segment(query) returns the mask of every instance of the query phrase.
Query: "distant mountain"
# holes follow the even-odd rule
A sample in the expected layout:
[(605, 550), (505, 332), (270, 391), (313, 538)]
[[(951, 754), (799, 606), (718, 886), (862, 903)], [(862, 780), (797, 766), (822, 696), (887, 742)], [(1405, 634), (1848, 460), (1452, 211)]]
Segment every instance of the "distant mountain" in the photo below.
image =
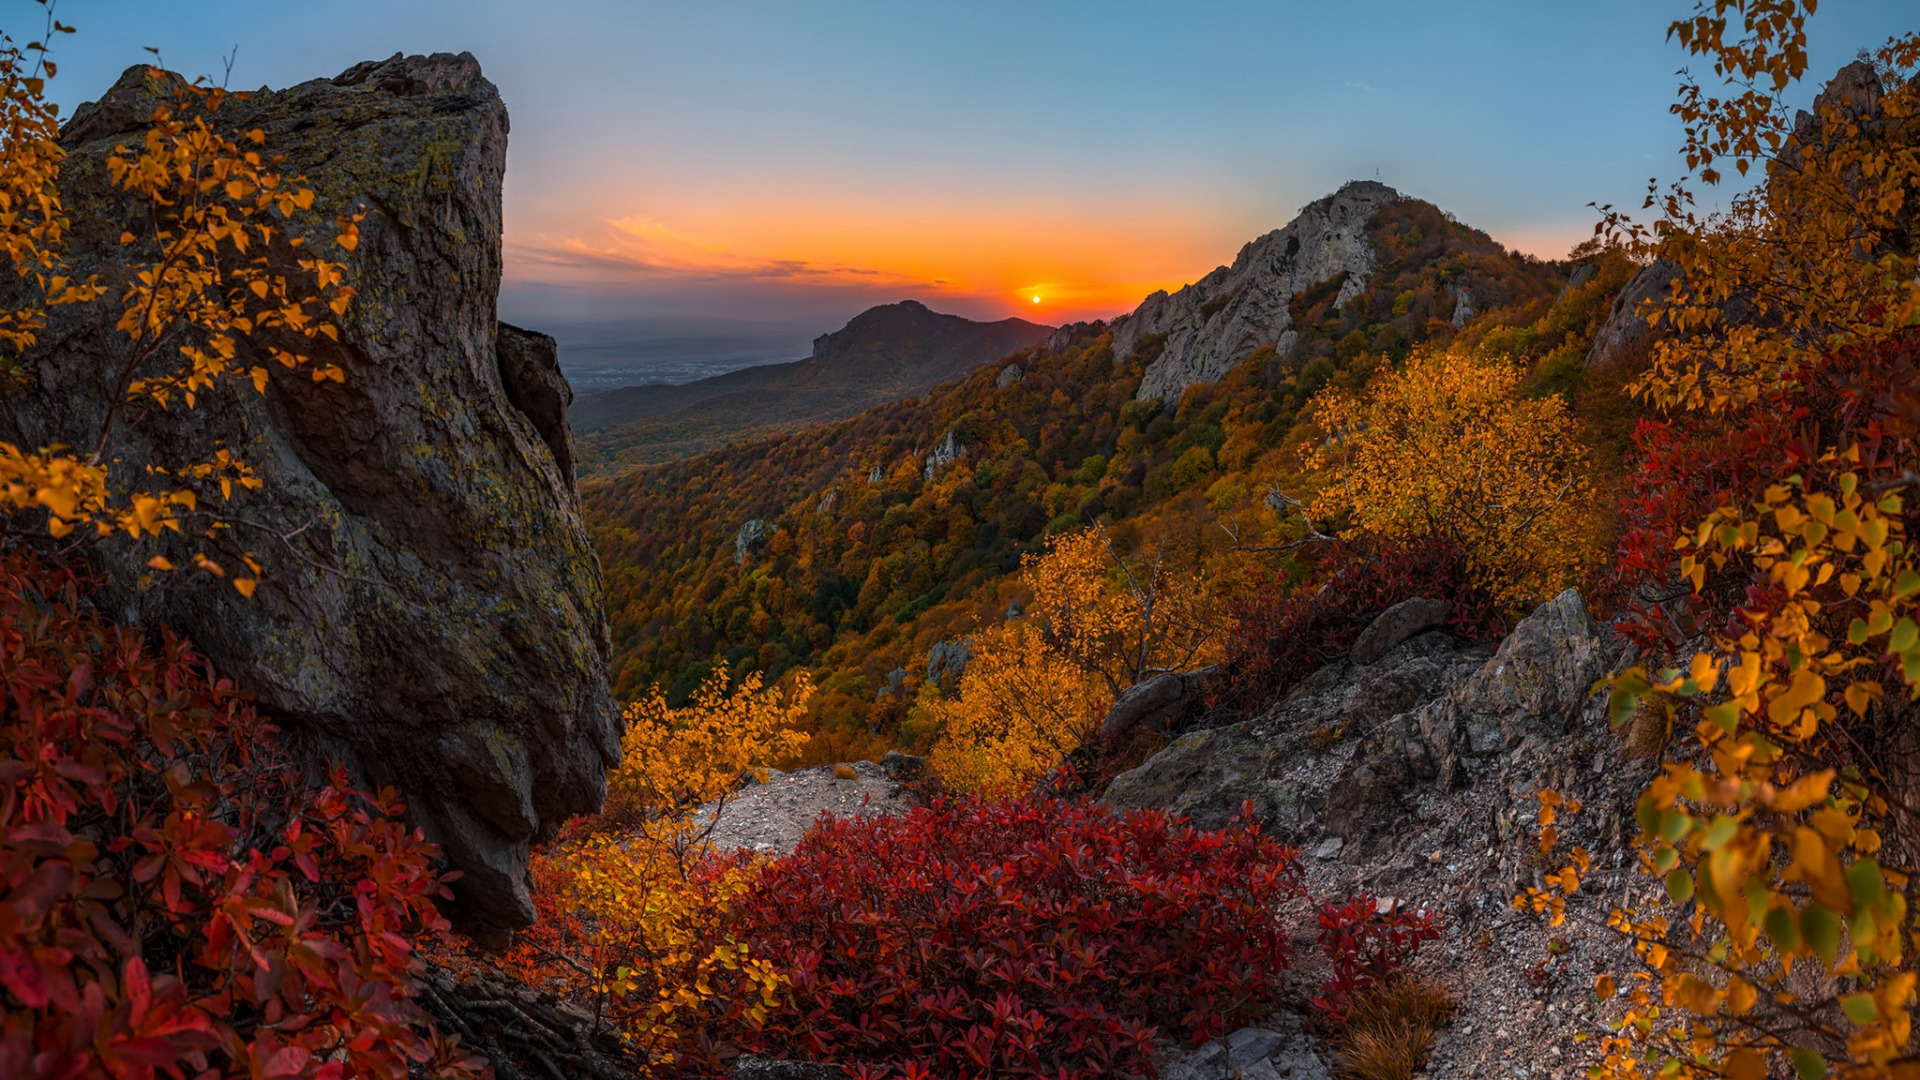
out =
[(1054, 328), (1015, 318), (986, 323), (932, 311), (920, 302), (909, 300), (871, 308), (852, 319), (843, 329), (816, 337), (812, 357), (797, 362), (757, 366), (686, 384), (628, 387), (580, 397), (568, 413), (573, 430), (582, 437), (583, 473), (603, 472), (618, 465), (652, 463), (686, 457), (745, 437), (775, 434), (819, 422), (843, 419), (880, 404), (915, 396), (1047, 338)]

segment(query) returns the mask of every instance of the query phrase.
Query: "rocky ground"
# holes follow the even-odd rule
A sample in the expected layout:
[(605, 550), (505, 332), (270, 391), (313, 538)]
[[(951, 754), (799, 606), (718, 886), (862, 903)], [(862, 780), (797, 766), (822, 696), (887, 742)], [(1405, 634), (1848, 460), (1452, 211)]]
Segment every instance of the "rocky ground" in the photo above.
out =
[(701, 829), (711, 828), (709, 840), (718, 851), (745, 849), (762, 854), (783, 854), (791, 851), (810, 827), (824, 812), (841, 817), (901, 814), (914, 803), (902, 786), (901, 771), (870, 762), (820, 766), (788, 772), (769, 770), (765, 782), (751, 784), (722, 801), (702, 807), (693, 821)]
[[(1455, 1019), (1438, 1037), (1424, 1077), (1566, 1079), (1584, 1074), (1608, 1016), (1590, 992), (1596, 972), (1626, 968), (1627, 950), (1604, 926), (1605, 912), (1641, 883), (1627, 850), (1633, 802), (1653, 767), (1626, 755), (1606, 725), (1603, 698), (1589, 691), (1626, 660), (1624, 648), (1593, 623), (1578, 596), (1570, 591), (1524, 620), (1499, 646), (1464, 644), (1433, 625), (1433, 612), (1382, 616), (1382, 632), (1363, 635), (1365, 663), (1343, 661), (1324, 669), (1249, 722), (1188, 732), (1110, 786), (1105, 797), (1117, 806), (1168, 806), (1207, 827), (1223, 824), (1251, 799), (1266, 827), (1299, 848), (1309, 896), (1289, 905), (1296, 958), (1279, 1010), (1259, 1024), (1198, 1048), (1169, 1047), (1161, 1074), (1174, 1080), (1318, 1080), (1337, 1075), (1336, 1057), (1312, 1023), (1308, 1005), (1327, 969), (1315, 940), (1315, 905), (1360, 893), (1437, 913), (1446, 930), (1413, 965), (1447, 989), (1459, 1004)], [(896, 814), (912, 804), (897, 768), (861, 763), (775, 774), (731, 798), (713, 828), (717, 846), (789, 851), (819, 814)], [(1511, 906), (1513, 896), (1559, 865), (1537, 851), (1537, 793), (1544, 785), (1581, 801), (1583, 810), (1559, 823), (1563, 847), (1578, 843), (1594, 855), (1594, 867), (1559, 929)], [(1181, 708), (1182, 695), (1163, 694), (1167, 709)], [(1131, 724), (1172, 720), (1134, 715)]]
[[(1222, 822), (1251, 798), (1269, 827), (1301, 849), (1310, 899), (1297, 902), (1296, 967), (1289, 1011), (1264, 1026), (1288, 1031), (1321, 976), (1311, 905), (1360, 893), (1438, 912), (1446, 931), (1413, 965), (1449, 990), (1460, 1009), (1437, 1040), (1425, 1076), (1440, 1078), (1580, 1076), (1590, 1063), (1607, 1015), (1591, 994), (1595, 972), (1624, 969), (1627, 950), (1604, 926), (1605, 912), (1640, 882), (1623, 840), (1633, 834), (1632, 806), (1652, 767), (1627, 757), (1606, 724), (1603, 697), (1588, 694), (1597, 681), (1625, 662), (1625, 650), (1591, 622), (1577, 594), (1567, 593), (1522, 622), (1500, 646), (1466, 646), (1442, 631), (1411, 631), (1368, 664), (1338, 663), (1324, 670), (1249, 723), (1188, 733), (1109, 788), (1108, 799), (1124, 805), (1170, 805), (1205, 823)], [(1537, 793), (1544, 785), (1581, 801), (1582, 812), (1559, 822), (1563, 847), (1578, 843), (1594, 855), (1594, 867), (1559, 928), (1510, 906), (1514, 895), (1557, 866), (1537, 851)], [(1311, 1033), (1276, 1044), (1288, 1048), (1313, 1045)], [(1178, 1077), (1232, 1076), (1211, 1066)]]

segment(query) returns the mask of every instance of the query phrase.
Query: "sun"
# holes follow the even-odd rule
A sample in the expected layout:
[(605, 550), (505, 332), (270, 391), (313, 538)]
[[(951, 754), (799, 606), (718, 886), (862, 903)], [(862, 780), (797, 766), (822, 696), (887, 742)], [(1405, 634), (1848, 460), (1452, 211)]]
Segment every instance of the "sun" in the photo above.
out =
[(1031, 303), (1038, 305), (1041, 301), (1041, 296), (1035, 295), (1031, 297)]

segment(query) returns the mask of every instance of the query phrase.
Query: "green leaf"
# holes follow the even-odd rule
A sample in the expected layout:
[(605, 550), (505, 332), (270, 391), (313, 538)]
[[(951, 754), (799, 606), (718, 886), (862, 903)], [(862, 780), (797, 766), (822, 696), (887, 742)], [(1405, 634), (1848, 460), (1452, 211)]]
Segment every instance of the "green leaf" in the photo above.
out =
[(1796, 1073), (1804, 1080), (1822, 1080), (1827, 1074), (1827, 1064), (1818, 1052), (1806, 1049), (1794, 1049), (1790, 1055)]
[(1869, 635), (1866, 621), (1861, 618), (1856, 618), (1849, 624), (1847, 639), (1850, 644), (1857, 645), (1864, 643)]
[(1702, 840), (1703, 849), (1710, 852), (1717, 850), (1737, 833), (1740, 823), (1730, 816), (1723, 814), (1715, 817)]
[(1741, 713), (1739, 705), (1733, 701), (1704, 708), (1703, 713), (1706, 718), (1730, 734), (1737, 730)]
[(1677, 903), (1683, 903), (1692, 898), (1694, 891), (1694, 882), (1692, 876), (1685, 869), (1677, 867), (1668, 873), (1665, 879), (1666, 890), (1673, 901)]
[(1692, 819), (1684, 811), (1670, 810), (1662, 813), (1659, 825), (1659, 837), (1669, 843), (1677, 841), (1686, 835), (1690, 829)]
[(1847, 868), (1846, 874), (1851, 892), (1856, 905), (1863, 908), (1877, 907), (1885, 897), (1885, 884), (1883, 874), (1875, 859), (1869, 858), (1860, 858)]
[(1920, 626), (1916, 626), (1912, 619), (1903, 617), (1892, 628), (1888, 648), (1888, 652), (1904, 654), (1913, 650), (1916, 641), (1920, 641)]
[(1877, 1017), (1877, 1007), (1871, 994), (1860, 993), (1841, 997), (1840, 1002), (1844, 1012), (1855, 1025), (1863, 1027), (1874, 1022)]
[(1788, 953), (1796, 952), (1801, 946), (1802, 941), (1798, 925), (1792, 912), (1784, 907), (1769, 909), (1764, 918), (1764, 927), (1769, 938), (1779, 952)]
[(1806, 943), (1829, 969), (1833, 965), (1840, 939), (1841, 921), (1838, 915), (1816, 902), (1810, 902), (1800, 911), (1799, 922), (1801, 933)]
[(1920, 590), (1920, 574), (1909, 568), (1900, 572), (1895, 581), (1892, 594), (1894, 599), (1902, 599)]

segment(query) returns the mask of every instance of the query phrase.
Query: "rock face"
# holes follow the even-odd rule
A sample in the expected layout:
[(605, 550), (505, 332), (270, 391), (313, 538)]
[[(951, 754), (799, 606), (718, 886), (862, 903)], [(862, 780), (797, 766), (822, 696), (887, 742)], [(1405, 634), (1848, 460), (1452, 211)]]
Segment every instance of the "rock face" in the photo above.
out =
[(734, 559), (737, 566), (763, 549), (772, 535), (772, 531), (765, 520), (756, 518), (745, 522), (736, 533), (734, 544)]
[(1605, 368), (1621, 360), (1632, 348), (1655, 332), (1640, 312), (1641, 304), (1651, 301), (1657, 304), (1666, 299), (1679, 272), (1676, 264), (1663, 260), (1657, 260), (1639, 270), (1627, 283), (1613, 301), (1607, 318), (1597, 331), (1586, 358), (1589, 368)]
[[(346, 259), (348, 282), (359, 294), (340, 321), (341, 340), (311, 350), (347, 373), (343, 384), (277, 375), (263, 396), (248, 386), (204, 393), (196, 410), (137, 409), (122, 416), (109, 446), (118, 482), (128, 483), (146, 467), (206, 461), (218, 445), (230, 448), (264, 480), (263, 489), (204, 500), (237, 522), (217, 540), (169, 537), (156, 548), (180, 565), (202, 550), (233, 567), (250, 551), (265, 568), (251, 600), (205, 572), (153, 573), (145, 565), (157, 546), (107, 542), (94, 549), (104, 608), (128, 624), (167, 626), (192, 638), (219, 670), (257, 698), (305, 752), (352, 763), (374, 783), (397, 785), (416, 819), (461, 871), (455, 915), (474, 928), (527, 924), (535, 917), (524, 883), (528, 846), (603, 801), (606, 769), (618, 760), (620, 723), (607, 688), (608, 637), (599, 567), (580, 516), (565, 409), (571, 394), (554, 363), (552, 339), (498, 324), (494, 310), (501, 269), (501, 189), (508, 123), (502, 100), (469, 54), (362, 63), (340, 76), (228, 103), (219, 116), (238, 129), (261, 128), (288, 175), (304, 174), (316, 192), (311, 241), (330, 242), (334, 216), (366, 210), (358, 250)], [(115, 310), (104, 303), (58, 309), (30, 387), (0, 408), (0, 437), (30, 445), (93, 443), (113, 394), (106, 345)], [(71, 253), (81, 272), (113, 278), (120, 224), (132, 210), (109, 185), (101, 162), (116, 144), (138, 141), (158, 98), (138, 66), (68, 124), (62, 188), (75, 225)]]
[(1150, 295), (1135, 311), (1112, 322), (1114, 357), (1123, 364), (1132, 358), (1146, 335), (1163, 336), (1163, 348), (1147, 367), (1136, 398), (1175, 402), (1189, 384), (1215, 381), (1260, 346), (1272, 344), (1285, 353), (1291, 321), (1289, 303), (1297, 292), (1345, 274), (1336, 302), (1342, 304), (1363, 291), (1376, 259), (1366, 236), (1370, 221), (1381, 208), (1402, 197), (1393, 189), (1372, 181), (1354, 181), (1304, 208), (1291, 223), (1246, 245), (1230, 267), (1223, 267), (1170, 295), (1163, 290)]
[(1462, 780), (1471, 763), (1510, 754), (1530, 740), (1542, 744), (1568, 735), (1587, 704), (1593, 685), (1607, 670), (1609, 657), (1577, 591), (1568, 590), (1521, 622), (1503, 642), (1494, 656), (1463, 679), (1451, 679), (1449, 691), (1411, 710), (1379, 720), (1367, 731), (1349, 763), (1329, 789), (1323, 817), (1328, 831), (1354, 844), (1391, 825), (1415, 785), (1426, 782), (1445, 790)]

